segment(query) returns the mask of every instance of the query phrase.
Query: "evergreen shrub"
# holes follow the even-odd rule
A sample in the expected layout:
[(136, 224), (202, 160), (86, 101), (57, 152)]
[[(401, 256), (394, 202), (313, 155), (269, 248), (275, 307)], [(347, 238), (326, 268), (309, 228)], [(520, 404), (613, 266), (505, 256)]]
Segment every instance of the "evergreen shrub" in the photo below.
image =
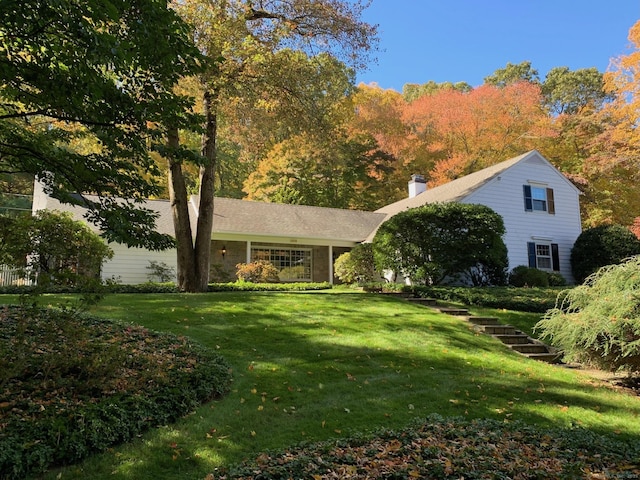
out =
[(590, 275), (595, 272), (601, 267), (608, 265), (616, 264), (629, 257), (640, 254), (640, 240), (627, 228), (620, 225), (602, 225), (583, 231), (574, 244), (571, 253), (571, 263), (573, 275), (577, 283), (581, 283)]
[(521, 265), (513, 268), (509, 275), (509, 284), (516, 287), (549, 287), (549, 277), (547, 273), (538, 269)]
[(555, 346), (563, 350), (566, 360), (582, 363), (613, 371), (624, 370), (634, 374), (640, 373), (640, 256), (636, 256), (620, 264), (604, 267), (586, 279), (584, 284), (573, 289), (564, 291), (558, 297), (555, 308), (548, 311), (536, 327), (542, 331), (542, 338), (546, 338)]

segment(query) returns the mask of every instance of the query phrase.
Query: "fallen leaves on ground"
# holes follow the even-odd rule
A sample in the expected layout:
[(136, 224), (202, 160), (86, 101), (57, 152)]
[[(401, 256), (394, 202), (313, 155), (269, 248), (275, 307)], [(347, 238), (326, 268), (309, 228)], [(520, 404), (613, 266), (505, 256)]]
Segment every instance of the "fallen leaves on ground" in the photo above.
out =
[(517, 423), (506, 424), (491, 420), (466, 421), (462, 419), (445, 419), (433, 416), (399, 432), (386, 431), (375, 435), (321, 443), (275, 454), (260, 454), (253, 463), (246, 463), (209, 477), (218, 480), (246, 480), (292, 478), (311, 478), (315, 480), (393, 478), (466, 479), (555, 479), (562, 478), (589, 479), (640, 478), (640, 446), (613, 437), (601, 436), (584, 429), (548, 430)]

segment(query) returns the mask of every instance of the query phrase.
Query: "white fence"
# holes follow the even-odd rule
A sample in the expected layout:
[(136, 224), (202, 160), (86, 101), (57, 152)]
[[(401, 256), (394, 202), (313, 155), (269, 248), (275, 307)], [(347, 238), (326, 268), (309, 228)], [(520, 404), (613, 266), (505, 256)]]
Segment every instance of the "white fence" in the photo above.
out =
[(18, 270), (2, 265), (0, 265), (0, 286), (21, 285), (31, 285), (32, 283), (30, 279)]

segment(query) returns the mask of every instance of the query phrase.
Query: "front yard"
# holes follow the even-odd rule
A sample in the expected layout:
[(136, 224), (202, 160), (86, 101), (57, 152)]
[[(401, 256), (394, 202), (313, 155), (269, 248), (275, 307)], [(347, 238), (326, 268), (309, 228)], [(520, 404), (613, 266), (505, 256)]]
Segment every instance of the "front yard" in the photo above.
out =
[(138, 479), (203, 478), (219, 469), (242, 461), (258, 459), (265, 451), (286, 449), (300, 443), (343, 438), (382, 428), (400, 430), (416, 419), (436, 414), (444, 418), (491, 419), (496, 426), (521, 422), (542, 428), (583, 429), (615, 439), (636, 441), (640, 436), (640, 398), (617, 390), (585, 373), (525, 359), (490, 337), (476, 334), (461, 320), (392, 297), (369, 294), (329, 291), (309, 293), (243, 293), (110, 295), (91, 313), (189, 338), (219, 353), (233, 368), (233, 381), (229, 395), (200, 407), (173, 424), (150, 431), (131, 442), (111, 449), (75, 465), (52, 471), (46, 478)]

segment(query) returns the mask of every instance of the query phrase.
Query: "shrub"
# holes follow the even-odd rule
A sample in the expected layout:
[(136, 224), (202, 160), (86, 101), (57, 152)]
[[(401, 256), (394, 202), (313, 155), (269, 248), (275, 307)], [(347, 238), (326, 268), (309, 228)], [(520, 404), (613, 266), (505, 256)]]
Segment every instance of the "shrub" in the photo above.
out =
[(601, 267), (608, 265), (616, 264), (629, 257), (640, 254), (640, 240), (628, 228), (618, 225), (602, 225), (583, 231), (576, 241), (571, 252), (571, 260), (572, 272), (576, 282), (581, 283), (590, 275), (595, 272)]
[(534, 268), (521, 265), (514, 268), (509, 275), (509, 284), (516, 287), (545, 287), (549, 286), (549, 277), (547, 273), (541, 270)]
[(375, 274), (373, 256), (373, 249), (371, 244), (359, 244), (349, 252), (345, 252), (337, 258), (334, 264), (334, 271), (336, 276), (344, 283), (350, 284), (357, 283), (361, 285), (373, 281)]
[(640, 256), (636, 256), (621, 264), (604, 267), (587, 279), (584, 284), (559, 295), (555, 308), (548, 311), (536, 327), (542, 330), (542, 337), (550, 340), (552, 344), (564, 350), (566, 359), (613, 371), (621, 369), (636, 374), (640, 371)]
[(508, 263), (507, 250), (502, 238), (505, 232), (502, 217), (488, 207), (483, 205), (452, 203), (435, 203), (401, 212), (382, 224), (374, 238), (373, 244), (376, 266), (379, 271), (391, 270), (411, 279), (413, 283), (424, 284), (438, 284), (450, 281), (468, 281), (477, 286), (484, 285), (504, 285)]
[(259, 260), (249, 263), (240, 263), (236, 265), (237, 270), (236, 275), (239, 280), (254, 283), (275, 283), (279, 282), (278, 271), (274, 265), (266, 261)]
[(567, 282), (565, 278), (560, 274), (556, 272), (547, 272), (548, 279), (548, 283), (550, 287), (559, 287), (566, 286)]
[(305, 443), (284, 451), (263, 453), (254, 460), (220, 469), (214, 477), (221, 480), (239, 479), (244, 480), (302, 478), (373, 478), (396, 479), (418, 478), (429, 479), (500, 479), (523, 478), (551, 479), (606, 478), (638, 478), (639, 469), (637, 461), (640, 450), (637, 442), (599, 434), (583, 428), (555, 429), (532, 426), (516, 421), (505, 422), (487, 419), (470, 420), (459, 418), (448, 418), (432, 415), (425, 419), (417, 419), (401, 430), (381, 430), (368, 434), (358, 434), (348, 438), (315, 443)]
[(561, 289), (536, 287), (526, 288), (500, 287), (457, 287), (435, 286), (403, 286), (402, 291), (411, 293), (416, 296), (434, 298), (445, 301), (458, 302), (463, 304), (525, 312), (544, 313), (555, 306), (557, 296)]
[(147, 276), (150, 281), (156, 280), (161, 283), (165, 283), (175, 281), (176, 277), (176, 273), (175, 268), (171, 267), (163, 262), (153, 261), (149, 261), (149, 265), (146, 267), (149, 272)]
[(314, 283), (304, 282), (282, 283), (254, 283), (241, 281), (239, 282), (209, 284), (208, 292), (221, 292), (244, 291), (250, 292), (253, 291), (263, 292), (270, 291), (307, 291), (331, 289), (333, 287), (327, 282)]
[(18, 268), (23, 268), (37, 275), (38, 285), (45, 286), (49, 284), (60, 285), (80, 285), (94, 282), (105, 259), (112, 258), (113, 252), (97, 234), (91, 231), (87, 225), (72, 219), (70, 214), (43, 210), (38, 212), (35, 216), (2, 218), (2, 231), (0, 235), (0, 257), (3, 263)]
[[(328, 289), (332, 288), (331, 284), (324, 282), (315, 283), (311, 282), (277, 283), (254, 283), (241, 281), (243, 282), (217, 283), (213, 283), (209, 284), (208, 291), (212, 292), (217, 291), (262, 291), (313, 290)], [(96, 289), (97, 292), (108, 293), (180, 293), (179, 289), (173, 282), (169, 283), (149, 283), (133, 285), (127, 284), (118, 284), (112, 283)], [(37, 291), (34, 287), (26, 286), (5, 286), (0, 288), (0, 294), (13, 294), (28, 295)], [(50, 286), (46, 289), (42, 290), (37, 290), (38, 293), (78, 293), (78, 288), (67, 286)]]
[(9, 307), (0, 310), (0, 388), (7, 402), (0, 409), (0, 478), (21, 478), (39, 473), (52, 466), (73, 463), (91, 454), (136, 437), (147, 429), (174, 421), (188, 413), (201, 403), (228, 392), (231, 379), (229, 365), (217, 353), (193, 343), (187, 338), (153, 332), (138, 326), (128, 326), (63, 310)]

